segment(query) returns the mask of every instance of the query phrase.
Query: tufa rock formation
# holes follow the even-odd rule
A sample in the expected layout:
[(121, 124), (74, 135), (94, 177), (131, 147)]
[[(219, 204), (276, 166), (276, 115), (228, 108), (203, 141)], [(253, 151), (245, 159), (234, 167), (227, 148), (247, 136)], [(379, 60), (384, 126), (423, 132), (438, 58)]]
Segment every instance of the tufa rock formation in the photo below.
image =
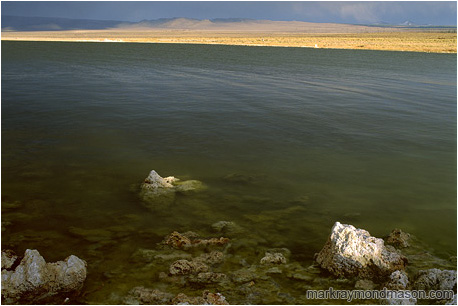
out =
[(196, 180), (189, 180), (181, 182), (178, 178), (171, 176), (163, 178), (153, 169), (141, 185), (140, 197), (142, 198), (146, 207), (152, 210), (162, 209), (167, 207), (174, 202), (176, 193), (188, 194), (200, 190), (205, 189), (205, 185), (201, 182)]
[(457, 278), (457, 271), (451, 270), (442, 270), (433, 268), (435, 269), (422, 270), (418, 273), (415, 281), (413, 287), (418, 290), (456, 290)]
[(394, 229), (387, 238), (386, 241), (387, 244), (392, 245), (397, 248), (404, 248), (409, 247), (410, 234), (402, 231), (403, 230), (398, 229)]
[[(58, 298), (62, 298), (60, 304), (68, 297), (77, 295), (82, 286), (86, 276), (86, 262), (73, 255), (69, 256), (63, 261), (59, 261), (55, 263), (46, 263), (44, 259), (37, 250), (33, 250), (27, 249), (23, 258), (13, 271), (11, 266), (1, 270), (1, 280), (2, 288), (1, 290), (2, 300), (5, 304), (26, 303), (44, 303)], [(2, 258), (9, 255), (2, 251)]]
[(398, 253), (390, 250), (386, 248), (382, 239), (376, 238), (370, 235), (368, 231), (361, 229), (357, 229), (351, 225), (347, 225), (336, 222), (332, 229), (331, 234), (323, 248), (316, 256), (316, 261), (322, 268), (327, 270), (336, 276), (353, 277), (357, 277), (365, 279), (382, 279), (387, 277), (393, 272), (397, 270), (404, 270), (407, 259)]

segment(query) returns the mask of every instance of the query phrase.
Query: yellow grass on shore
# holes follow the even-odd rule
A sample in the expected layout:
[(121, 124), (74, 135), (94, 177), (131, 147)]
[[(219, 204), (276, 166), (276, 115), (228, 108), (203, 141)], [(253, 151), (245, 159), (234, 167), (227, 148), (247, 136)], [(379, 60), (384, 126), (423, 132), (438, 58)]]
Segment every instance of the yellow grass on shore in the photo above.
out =
[(363, 33), (310, 33), (288, 32), (283, 33), (277, 32), (242, 32), (220, 31), (173, 30), (167, 29), (160, 30), (142, 29), (113, 29), (111, 30), (85, 30), (63, 31), (31, 32), (2, 32), (2, 40), (35, 41), (82, 41), (160, 43), (211, 44), (258, 46), (303, 47), (333, 48), (340, 49), (356, 49), (379, 50), (429, 52), (446, 53), (457, 53), (457, 34), (444, 32), (391, 31)]

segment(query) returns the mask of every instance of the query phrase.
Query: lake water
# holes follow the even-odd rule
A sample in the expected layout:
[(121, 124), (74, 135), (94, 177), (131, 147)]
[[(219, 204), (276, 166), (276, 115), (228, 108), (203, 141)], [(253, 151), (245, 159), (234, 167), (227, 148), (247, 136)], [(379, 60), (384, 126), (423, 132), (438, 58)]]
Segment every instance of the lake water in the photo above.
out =
[[(10, 248), (21, 254), (28, 248), (37, 248), (47, 261), (57, 261), (73, 253), (87, 261), (89, 273), (82, 302), (91, 303), (118, 303), (117, 298), (135, 286), (164, 286), (156, 275), (169, 267), (153, 267), (151, 271), (134, 274), (140, 267), (128, 261), (138, 248), (152, 249), (171, 231), (194, 231), (204, 236), (217, 236), (210, 225), (221, 220), (232, 221), (246, 230), (255, 242), (251, 252), (244, 251), (248, 261), (258, 261), (264, 247), (285, 247), (291, 251), (291, 260), (305, 266), (312, 264), (314, 255), (324, 244), (335, 221), (348, 223), (367, 230), (374, 236), (384, 237), (394, 228), (400, 228), (417, 237), (438, 257), (446, 259), (456, 255), (457, 223), (456, 139), (457, 57), (453, 54), (199, 45), (24, 42), (2, 42), (2, 203), (20, 202), (19, 208), (2, 212), (2, 249)], [(161, 175), (202, 181), (208, 188), (204, 192), (178, 197), (171, 206), (162, 211), (147, 210), (138, 195), (138, 186), (153, 168)], [(228, 293), (221, 287), (215, 287), (234, 303), (243, 303), (244, 299)], [(302, 300), (272, 300), (263, 302), (298, 303)]]

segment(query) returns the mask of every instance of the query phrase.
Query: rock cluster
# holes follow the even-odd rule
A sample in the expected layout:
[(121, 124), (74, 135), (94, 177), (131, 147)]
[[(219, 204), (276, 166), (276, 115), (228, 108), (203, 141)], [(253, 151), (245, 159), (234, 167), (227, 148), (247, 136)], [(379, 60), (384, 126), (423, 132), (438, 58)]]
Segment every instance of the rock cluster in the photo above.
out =
[(413, 287), (418, 290), (456, 290), (457, 278), (457, 271), (451, 270), (430, 269), (428, 270), (422, 270), (418, 273), (415, 281)]
[(337, 276), (352, 277), (359, 277), (365, 279), (377, 279), (386, 277), (396, 270), (404, 270), (407, 259), (402, 255), (393, 250), (389, 250), (384, 244), (384, 240), (371, 236), (368, 231), (362, 229), (358, 229), (351, 225), (347, 225), (336, 222), (333, 227), (329, 238), (322, 250), (316, 256), (316, 260), (319, 265), (333, 274)]
[[(2, 297), (7, 304), (20, 303), (43, 303), (46, 301), (60, 297), (62, 298), (61, 303), (67, 298), (78, 293), (81, 288), (86, 277), (86, 262), (73, 255), (69, 256), (63, 261), (59, 261), (55, 263), (46, 263), (44, 259), (37, 250), (33, 250), (27, 249), (22, 260), (13, 270), (15, 260), (10, 253), (2, 251), (2, 262), (1, 281), (2, 287), (1, 291)], [(11, 260), (3, 268), (3, 258), (8, 258)]]

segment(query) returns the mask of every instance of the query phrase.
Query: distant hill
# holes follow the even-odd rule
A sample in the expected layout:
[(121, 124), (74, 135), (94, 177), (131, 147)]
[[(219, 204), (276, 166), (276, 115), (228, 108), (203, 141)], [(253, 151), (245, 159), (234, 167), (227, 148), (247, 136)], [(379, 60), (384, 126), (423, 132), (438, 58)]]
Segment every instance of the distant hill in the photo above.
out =
[(1, 27), (2, 31), (52, 31), (65, 30), (88, 29), (103, 29), (115, 27), (121, 23), (121, 21), (105, 20), (74, 19), (62, 18), (38, 17), (5, 16), (2, 16), (1, 21)]
[(33, 17), (11, 16), (6, 15), (1, 17), (1, 27), (2, 31), (49, 31), (72, 30), (92, 30), (114, 28), (138, 27), (145, 28), (201, 28), (216, 25), (234, 23), (256, 22), (256, 20), (239, 18), (219, 18), (208, 20), (202, 20), (190, 18), (163, 18), (152, 20), (144, 20), (137, 22), (131, 22), (111, 20), (72, 19), (66, 18), (40, 17)]
[(156, 30), (170, 29), (177, 30), (224, 31), (251, 32), (257, 31), (280, 32), (305, 32), (316, 33), (356, 32), (364, 31), (367, 27), (355, 25), (326, 23), (313, 23), (297, 21), (281, 21), (259, 20), (236, 18), (227, 18), (207, 19), (203, 20), (188, 18), (164, 18), (152, 20), (143, 20), (139, 22), (131, 22), (108, 20), (73, 19), (63, 18), (37, 17), (2, 16), (1, 28), (2, 32), (25, 31), (52, 31), (75, 30), (100, 30), (107, 29), (136, 30), (140, 29), (145, 30), (149, 29)]
[(163, 18), (151, 20), (144, 20), (137, 22), (132, 22), (109, 20), (74, 19), (62, 18), (39, 17), (2, 16), (1, 25), (2, 32), (23, 31), (52, 31), (75, 30), (101, 30), (108, 29), (131, 30), (161, 30), (165, 29), (176, 30), (217, 31), (248, 32), (285, 32), (318, 33), (352, 33), (373, 32), (413, 28), (424, 28), (424, 26), (418, 26), (414, 25), (410, 22), (403, 23), (402, 25), (391, 25), (383, 23), (368, 25), (359, 25), (328, 23), (314, 23), (298, 21), (282, 21), (260, 20), (237, 18), (225, 18), (207, 19), (203, 20), (190, 18)]

